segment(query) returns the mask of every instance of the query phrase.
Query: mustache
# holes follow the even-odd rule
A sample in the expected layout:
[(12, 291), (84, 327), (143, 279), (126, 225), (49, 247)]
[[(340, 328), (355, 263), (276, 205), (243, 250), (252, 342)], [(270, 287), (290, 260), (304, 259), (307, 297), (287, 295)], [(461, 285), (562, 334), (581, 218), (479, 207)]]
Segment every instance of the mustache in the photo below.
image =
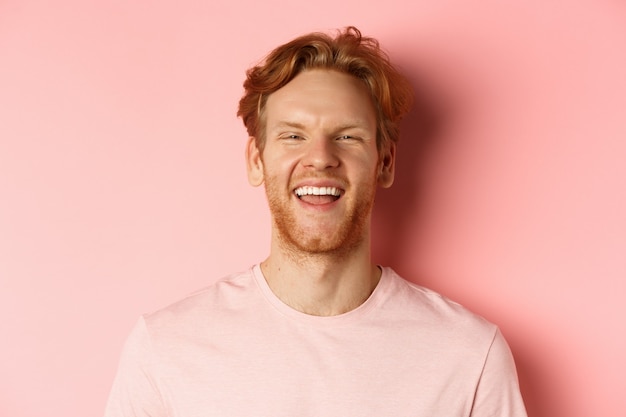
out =
[(294, 188), (298, 184), (309, 181), (331, 181), (336, 184), (343, 189), (345, 189), (350, 185), (350, 181), (346, 178), (340, 175), (329, 173), (311, 173), (307, 174), (301, 175), (291, 178), (289, 185), (290, 188)]

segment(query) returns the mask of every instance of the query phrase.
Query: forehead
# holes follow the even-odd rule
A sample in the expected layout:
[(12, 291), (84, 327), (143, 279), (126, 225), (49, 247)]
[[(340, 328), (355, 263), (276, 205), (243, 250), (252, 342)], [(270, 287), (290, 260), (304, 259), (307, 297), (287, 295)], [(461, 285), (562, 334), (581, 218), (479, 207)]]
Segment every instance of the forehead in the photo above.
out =
[(332, 70), (318, 69), (303, 71), (282, 88), (271, 94), (267, 99), (265, 111), (267, 126), (270, 129), (277, 125), (289, 123), (311, 126), (326, 126), (351, 124), (370, 128), (376, 124), (374, 106), (368, 90), (362, 81), (351, 75)]

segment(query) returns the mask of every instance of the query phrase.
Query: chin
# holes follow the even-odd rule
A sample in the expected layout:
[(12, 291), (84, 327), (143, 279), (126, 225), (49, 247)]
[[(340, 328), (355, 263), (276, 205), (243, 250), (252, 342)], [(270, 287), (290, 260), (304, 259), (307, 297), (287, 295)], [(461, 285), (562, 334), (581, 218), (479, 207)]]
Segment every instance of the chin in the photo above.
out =
[(280, 240), (284, 248), (291, 252), (304, 254), (317, 255), (331, 255), (336, 254), (341, 255), (352, 251), (363, 244), (364, 238), (362, 228), (355, 228), (345, 224), (335, 229), (335, 233), (320, 233), (319, 231), (313, 232), (293, 227), (282, 227), (278, 225)]

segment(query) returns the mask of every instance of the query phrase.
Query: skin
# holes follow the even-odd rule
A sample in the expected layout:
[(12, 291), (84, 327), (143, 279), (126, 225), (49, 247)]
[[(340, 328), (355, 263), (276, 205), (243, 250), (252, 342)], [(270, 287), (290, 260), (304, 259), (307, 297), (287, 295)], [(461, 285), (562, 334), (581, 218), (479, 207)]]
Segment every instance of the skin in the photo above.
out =
[[(272, 229), (270, 255), (261, 265), (264, 276), (273, 292), (286, 304), (306, 314), (325, 316), (341, 314), (356, 308), (367, 299), (378, 283), (381, 272), (371, 261), (370, 228), (371, 214), (377, 187), (390, 187), (393, 181), (395, 156), (395, 145), (390, 145), (379, 154), (376, 143), (376, 115), (370, 95), (362, 81), (350, 75), (331, 70), (316, 69), (303, 72), (286, 85), (269, 96), (266, 105), (266, 143), (261, 153), (253, 136), (248, 139), (246, 155), (249, 182), (256, 187), (264, 183), (272, 217)], [(307, 196), (299, 198), (294, 191), (304, 186), (332, 187), (338, 191), (338, 196)]]

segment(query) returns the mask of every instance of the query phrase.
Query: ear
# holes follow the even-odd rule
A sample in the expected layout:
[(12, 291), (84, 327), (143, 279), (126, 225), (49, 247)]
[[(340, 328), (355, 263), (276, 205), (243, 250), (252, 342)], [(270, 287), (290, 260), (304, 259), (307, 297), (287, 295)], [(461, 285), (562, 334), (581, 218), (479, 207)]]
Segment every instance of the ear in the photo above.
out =
[(248, 140), (246, 148), (246, 159), (248, 180), (251, 185), (255, 187), (260, 186), (264, 180), (264, 168), (260, 150), (258, 148), (256, 138), (251, 136)]
[(396, 145), (393, 141), (382, 151), (379, 163), (378, 183), (380, 187), (385, 188), (389, 188), (393, 184), (395, 171)]

